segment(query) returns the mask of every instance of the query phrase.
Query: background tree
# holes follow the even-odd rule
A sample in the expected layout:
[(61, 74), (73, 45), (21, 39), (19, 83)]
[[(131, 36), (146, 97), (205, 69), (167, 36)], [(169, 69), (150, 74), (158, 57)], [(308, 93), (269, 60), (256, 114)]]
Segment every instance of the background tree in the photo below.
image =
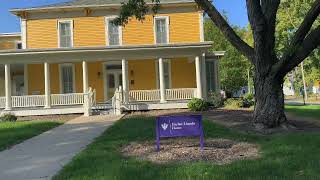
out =
[[(284, 112), (284, 98), (283, 89), (284, 77), (312, 53), (320, 44), (320, 26), (315, 27), (312, 31), (311, 28), (318, 17), (320, 12), (320, 0), (314, 0), (312, 5), (306, 14), (302, 22), (294, 32), (288, 43), (281, 52), (276, 50), (276, 20), (277, 14), (280, 4), (280, 0), (246, 0), (249, 21), (253, 31), (254, 47), (252, 47), (237, 35), (237, 34), (215, 7), (210, 0), (194, 0), (197, 4), (208, 16), (221, 31), (231, 44), (239, 51), (248, 58), (254, 67), (255, 107), (253, 118), (253, 123), (257, 129), (272, 128), (282, 126), (287, 127), (288, 122)], [(117, 24), (126, 24), (129, 18), (133, 16), (142, 21), (146, 13), (152, 9), (154, 13), (159, 10), (159, 4), (160, 0), (152, 1), (155, 5), (149, 5), (143, 0), (128, 0), (128, 2), (123, 3), (119, 18), (114, 22)]]
[[(205, 40), (215, 42), (213, 46), (209, 51), (226, 51), (225, 55), (219, 61), (219, 73), (221, 84), (222, 90), (226, 91), (228, 96), (239, 90), (243, 87), (248, 85), (248, 69), (251, 70), (251, 65), (245, 56), (244, 56), (235, 48), (231, 44), (225, 37), (222, 33), (213, 23), (210, 19), (206, 18), (205, 21), (204, 28)], [(248, 35), (249, 31), (245, 28), (233, 27), (233, 28), (238, 35), (244, 39), (250, 39), (250, 35)], [(250, 71), (250, 77), (254, 74)]]
[[(293, 37), (299, 26), (303, 21), (309, 10), (312, 6), (315, 1), (313, 0), (282, 0), (278, 11), (277, 22), (277, 29), (276, 33), (277, 45), (276, 43), (277, 50), (279, 55), (290, 45), (290, 41)], [(318, 48), (314, 52), (309, 55), (309, 57), (304, 60), (304, 72), (307, 86), (312, 86), (316, 81), (320, 79), (320, 52)], [(302, 75), (301, 69), (296, 68), (292, 72), (294, 83), (295, 91), (299, 94), (300, 89), (303, 88)], [(313, 30), (320, 25), (320, 18), (316, 19), (311, 28)], [(291, 78), (290, 76), (286, 79)]]

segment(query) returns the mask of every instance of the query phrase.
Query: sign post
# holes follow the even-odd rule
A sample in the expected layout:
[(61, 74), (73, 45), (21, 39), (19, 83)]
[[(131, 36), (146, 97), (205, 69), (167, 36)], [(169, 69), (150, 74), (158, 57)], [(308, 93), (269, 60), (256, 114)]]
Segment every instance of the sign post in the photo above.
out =
[(190, 115), (186, 116), (182, 115), (180, 116), (161, 116), (157, 117), (156, 124), (156, 141), (157, 151), (160, 151), (160, 138), (175, 137), (192, 137), (199, 136), (200, 138), (200, 146), (202, 151), (204, 147), (204, 138), (202, 122), (202, 116), (200, 115)]

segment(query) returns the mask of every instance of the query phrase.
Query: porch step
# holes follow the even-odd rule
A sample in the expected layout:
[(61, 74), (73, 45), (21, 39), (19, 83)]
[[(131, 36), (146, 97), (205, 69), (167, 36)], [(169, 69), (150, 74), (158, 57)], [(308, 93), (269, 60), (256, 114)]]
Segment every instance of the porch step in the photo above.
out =
[(112, 115), (114, 114), (113, 109), (111, 104), (99, 103), (97, 104), (96, 105), (92, 107), (92, 114), (95, 115)]

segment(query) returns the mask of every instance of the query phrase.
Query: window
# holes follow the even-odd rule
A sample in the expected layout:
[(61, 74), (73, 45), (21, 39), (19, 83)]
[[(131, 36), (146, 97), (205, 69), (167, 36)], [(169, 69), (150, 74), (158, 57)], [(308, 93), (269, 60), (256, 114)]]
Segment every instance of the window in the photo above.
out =
[(73, 46), (73, 22), (71, 21), (59, 21), (58, 25), (59, 37), (59, 47), (64, 48), (74, 47)]
[(207, 85), (207, 89), (208, 93), (210, 91), (215, 91), (217, 87), (216, 86), (215, 81), (216, 77), (215, 73), (216, 69), (215, 64), (213, 61), (206, 61), (206, 70), (207, 76), (206, 74)]
[(64, 65), (60, 65), (60, 77), (61, 93), (65, 94), (70, 93), (74, 93), (75, 91), (75, 78), (74, 65), (70, 64), (62, 64)]
[(115, 18), (106, 18), (106, 22), (107, 28), (106, 26), (107, 34), (107, 44), (111, 46), (115, 46), (123, 44), (122, 43), (121, 39), (122, 37), (122, 33), (121, 35), (122, 31), (121, 33), (122, 30), (120, 26), (117, 26), (111, 21)]
[(168, 17), (155, 17), (155, 21), (154, 19), (155, 25), (155, 43), (158, 44), (164, 44), (169, 43), (169, 21), (168, 23), (169, 19)]
[[(171, 87), (171, 64), (170, 60), (165, 60), (163, 61), (164, 73), (165, 89), (170, 89)], [(156, 64), (157, 63), (156, 67), (157, 69), (156, 68), (157, 76), (157, 85), (158, 89), (160, 87), (159, 74), (159, 64), (157, 60)]]

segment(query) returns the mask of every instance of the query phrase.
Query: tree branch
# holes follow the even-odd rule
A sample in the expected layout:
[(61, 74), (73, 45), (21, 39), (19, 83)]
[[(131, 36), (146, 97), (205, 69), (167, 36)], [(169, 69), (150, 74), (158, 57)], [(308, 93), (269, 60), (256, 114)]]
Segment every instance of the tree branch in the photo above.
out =
[(195, 0), (195, 1), (208, 15), (214, 23), (221, 31), (226, 37), (233, 46), (243, 54), (251, 61), (253, 61), (254, 53), (254, 49), (251, 47), (238, 36), (232, 28), (218, 11), (211, 3), (210, 1), (206, 0)]
[(263, 31), (265, 26), (265, 20), (260, 3), (260, 1), (256, 0), (246, 0), (247, 7), (248, 11), (248, 18), (249, 20), (254, 33), (257, 33)]
[[(306, 37), (306, 36), (312, 27), (312, 26), (314, 22), (318, 17), (320, 13), (320, 0), (316, 0), (309, 11), (308, 12), (302, 23), (296, 32), (291, 43), (289, 48), (288, 49), (284, 54), (280, 61), (275, 65), (274, 70), (280, 72), (282, 76), (283, 75), (284, 75), (292, 70), (295, 66), (292, 65), (297, 65), (303, 61), (312, 51), (319, 46), (320, 39), (319, 32), (319, 26), (314, 30)], [(304, 53), (303, 50), (307, 50)], [(314, 49), (309, 49), (313, 47)]]
[(290, 61), (288, 63), (285, 69), (284, 68), (285, 72), (288, 72), (298, 65), (305, 59), (319, 46), (320, 46), (320, 26), (319, 26), (311, 32), (305, 39), (301, 44), (294, 54), (293, 59)]
[(285, 61), (283, 60), (276, 64), (273, 68), (275, 72), (279, 72), (277, 74), (281, 76), (284, 76), (289, 72), (295, 67), (297, 66), (313, 52), (316, 48), (320, 46), (320, 35), (319, 37), (320, 31), (320, 26), (319, 26), (311, 32), (299, 46), (295, 46), (298, 48), (292, 50), (293, 52), (292, 56), (288, 57), (289, 58)]
[(291, 44), (292, 46), (293, 47), (302, 43), (304, 39), (310, 30), (315, 20), (316, 20), (320, 13), (320, 0), (316, 0), (312, 6), (312, 7), (307, 14), (302, 23), (296, 32), (294, 36)]

